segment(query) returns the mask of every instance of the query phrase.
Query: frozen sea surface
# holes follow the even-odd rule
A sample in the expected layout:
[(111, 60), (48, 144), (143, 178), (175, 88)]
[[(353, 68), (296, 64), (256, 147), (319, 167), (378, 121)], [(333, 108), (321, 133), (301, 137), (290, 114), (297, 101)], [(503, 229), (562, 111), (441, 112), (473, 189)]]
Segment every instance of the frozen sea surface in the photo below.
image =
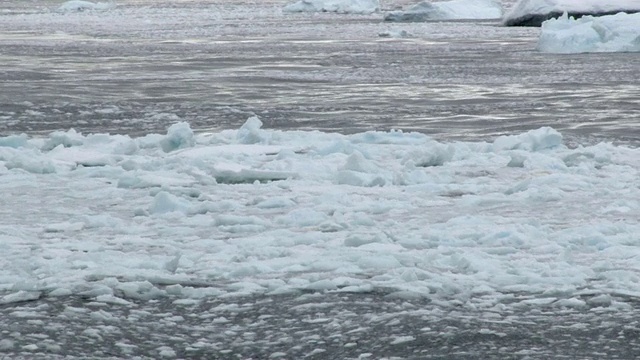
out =
[[(11, 1), (0, 7), (0, 192), (0, 355), (16, 358), (310, 358), (314, 359), (531, 358), (635, 358), (640, 352), (638, 340), (640, 284), (638, 276), (640, 195), (637, 184), (640, 154), (637, 148), (638, 88), (635, 54), (548, 55), (535, 52), (539, 29), (507, 29), (494, 22), (382, 23), (382, 15), (282, 14), (283, 2), (129, 2), (105, 11), (57, 13), (59, 3)], [(400, 38), (378, 36), (402, 30), (412, 36)], [(407, 3), (382, 3), (384, 10), (395, 10)]]
[(196, 357), (203, 352), (214, 358), (278, 357), (357, 358), (365, 354), (419, 359), (428, 356), (500, 356), (516, 352), (534, 359), (552, 354), (583, 355), (596, 349), (623, 358), (636, 350), (637, 303), (640, 293), (637, 271), (640, 191), (636, 185), (640, 157), (636, 148), (606, 143), (568, 148), (559, 132), (547, 127), (486, 142), (439, 142), (421, 133), (369, 132), (346, 135), (313, 131), (264, 130), (256, 116), (236, 130), (194, 134), (185, 122), (172, 125), (165, 134), (150, 134), (144, 137), (57, 132), (45, 137), (12, 136), (0, 138), (0, 187), (5, 199), (0, 208), (0, 298), (2, 351), (12, 356), (38, 353), (82, 357), (87, 338), (96, 338), (92, 356)]

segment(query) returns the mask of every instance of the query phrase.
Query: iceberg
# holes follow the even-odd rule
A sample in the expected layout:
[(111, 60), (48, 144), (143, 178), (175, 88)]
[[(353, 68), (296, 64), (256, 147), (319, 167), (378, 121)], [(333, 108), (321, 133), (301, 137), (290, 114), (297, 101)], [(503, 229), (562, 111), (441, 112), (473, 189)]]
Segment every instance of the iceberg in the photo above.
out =
[(600, 52), (640, 52), (640, 13), (634, 14), (618, 13), (620, 14), (599, 17), (587, 16), (577, 19), (570, 17), (566, 13), (559, 18), (543, 22), (537, 49), (542, 52), (553, 53), (577, 53)]
[(453, 20), (476, 19), (499, 19), (502, 15), (502, 8), (500, 4), (494, 0), (451, 0), (453, 1), (434, 2), (423, 1), (414, 5), (403, 11), (389, 12), (384, 19), (386, 21), (399, 22), (422, 22), (432, 20)]
[(633, 13), (640, 12), (640, 0), (520, 0), (505, 16), (503, 20), (504, 25), (509, 26), (540, 26), (544, 21), (560, 17), (565, 11), (570, 16), (577, 18), (588, 15), (597, 16), (612, 15), (620, 12)]
[(287, 12), (291, 13), (298, 12), (332, 12), (346, 14), (371, 14), (380, 9), (379, 0), (302, 0), (288, 4), (283, 8), (283, 12)]

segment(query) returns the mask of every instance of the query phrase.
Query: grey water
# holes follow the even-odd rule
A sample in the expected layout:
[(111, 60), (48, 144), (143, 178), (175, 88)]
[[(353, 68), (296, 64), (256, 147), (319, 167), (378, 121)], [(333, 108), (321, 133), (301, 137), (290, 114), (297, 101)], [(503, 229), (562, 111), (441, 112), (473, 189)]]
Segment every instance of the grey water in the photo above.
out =
[[(503, 28), (498, 21), (387, 24), (378, 16), (282, 14), (276, 4), (252, 5), (202, 1), (185, 3), (184, 19), (174, 9), (128, 5), (116, 9), (125, 15), (110, 14), (105, 21), (123, 22), (110, 26), (100, 25), (99, 14), (20, 14), (17, 9), (0, 15), (0, 134), (40, 134), (73, 128), (84, 133), (108, 132), (135, 136), (163, 131), (177, 121), (188, 121), (195, 130), (208, 131), (237, 128), (251, 115), (258, 115), (266, 128), (332, 131), (344, 133), (396, 129), (426, 133), (442, 140), (489, 140), (498, 135), (520, 132), (549, 125), (578, 142), (609, 140), (635, 142), (639, 139), (640, 91), (637, 53), (558, 55), (541, 54), (535, 50), (538, 28)], [(227, 12), (214, 18), (189, 19), (202, 6), (202, 11)], [(405, 30), (411, 37), (399, 38), (379, 36), (397, 29)], [(254, 7), (257, 15), (241, 18)], [(131, 23), (149, 17), (146, 24)]]
[[(186, 121), (199, 132), (238, 128), (249, 116), (258, 115), (266, 128), (286, 130), (316, 130), (346, 133), (394, 129), (423, 132), (443, 141), (465, 140), (478, 141), (549, 125), (562, 132), (569, 145), (606, 141), (637, 144), (640, 139), (640, 68), (637, 54), (548, 55), (535, 51), (538, 29), (501, 27), (498, 21), (386, 24), (379, 14), (361, 16), (326, 14), (284, 15), (277, 9), (286, 2), (194, 1), (123, 2), (116, 9), (102, 13), (56, 14), (56, 2), (11, 0), (0, 3), (0, 136), (23, 133), (35, 136), (72, 128), (82, 132), (139, 135), (164, 132), (173, 122)], [(499, 359), (584, 358), (632, 359), (640, 356), (640, 307), (631, 301), (629, 312), (609, 312), (595, 308), (565, 310), (543, 307), (504, 312), (475, 312), (471, 309), (442, 307), (422, 299), (393, 299), (380, 294), (339, 294), (326, 293), (296, 296), (211, 299), (195, 306), (177, 306), (169, 299), (134, 301), (131, 307), (93, 302), (83, 298), (42, 298), (34, 301), (0, 305), (0, 358), (154, 358), (167, 357), (209, 359), (383, 359), (421, 359), (434, 358)], [(399, 39), (385, 34), (401, 29), (411, 36)], [(404, 4), (400, 2), (384, 4), (387, 10)], [(105, 337), (86, 330), (98, 326)]]
[(637, 308), (627, 312), (613, 312), (597, 307), (582, 311), (530, 307), (516, 310), (476, 312), (461, 308), (442, 309), (424, 299), (405, 300), (390, 298), (379, 293), (357, 294), (328, 294), (257, 297), (227, 299), (211, 298), (194, 305), (177, 305), (168, 300), (135, 301), (129, 306), (110, 306), (81, 298), (49, 299), (9, 306), (0, 306), (0, 329), (3, 339), (11, 343), (10, 347), (0, 345), (0, 359), (4, 352), (9, 359), (20, 358), (21, 350), (38, 340), (37, 348), (27, 348), (31, 352), (23, 358), (81, 359), (156, 358), (209, 359), (535, 359), (635, 359), (640, 355), (640, 315)]

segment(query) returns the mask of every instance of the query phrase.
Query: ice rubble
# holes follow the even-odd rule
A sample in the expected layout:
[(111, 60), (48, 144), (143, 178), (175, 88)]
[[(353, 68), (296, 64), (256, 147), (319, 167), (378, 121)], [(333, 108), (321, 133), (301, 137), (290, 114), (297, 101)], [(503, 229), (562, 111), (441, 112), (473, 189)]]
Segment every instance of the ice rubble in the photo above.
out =
[(347, 14), (370, 14), (379, 10), (379, 0), (302, 0), (285, 5), (283, 9), (284, 12), (294, 13), (295, 12), (333, 12)]
[[(441, 304), (487, 308), (536, 304), (560, 307), (608, 306), (618, 309), (621, 297), (640, 297), (640, 279), (637, 273), (640, 196), (637, 181), (640, 170), (640, 150), (605, 143), (567, 149), (560, 133), (547, 127), (486, 142), (440, 143), (423, 134), (394, 131), (344, 135), (332, 133), (264, 130), (258, 118), (251, 118), (241, 129), (195, 135), (186, 123), (175, 124), (165, 133), (136, 138), (101, 134), (83, 135), (73, 131), (57, 132), (43, 138), (16, 136), (0, 138), (0, 187), (4, 200), (0, 205), (0, 304), (45, 297), (79, 294), (102, 302), (127, 304), (130, 300), (169, 297), (196, 301), (205, 297), (295, 293), (303, 291), (388, 291), (397, 296), (427, 297)], [(613, 299), (605, 304), (592, 300), (603, 296)]]
[(640, 12), (640, 0), (520, 0), (510, 11), (506, 13), (503, 21), (506, 26), (540, 26), (546, 20), (559, 17), (565, 12), (574, 17), (580, 17), (586, 15), (600, 16), (605, 15), (611, 15), (621, 12), (633, 13)]
[(76, 12), (90, 10), (106, 10), (114, 7), (115, 5), (112, 3), (105, 3), (101, 2), (95, 3), (87, 1), (79, 0), (71, 0), (62, 4), (58, 9), (59, 12)]
[(556, 53), (577, 53), (600, 52), (640, 52), (640, 13), (634, 14), (618, 13), (620, 14), (599, 17), (585, 16), (576, 20), (570, 17), (565, 13), (561, 18), (548, 20), (543, 23), (537, 47), (541, 52)]
[(384, 21), (403, 22), (417, 22), (433, 20), (452, 20), (475, 19), (499, 19), (502, 15), (502, 7), (500, 3), (494, 0), (452, 0), (450, 1), (435, 2), (423, 1), (418, 3), (410, 7), (404, 11), (391, 12), (385, 15)]

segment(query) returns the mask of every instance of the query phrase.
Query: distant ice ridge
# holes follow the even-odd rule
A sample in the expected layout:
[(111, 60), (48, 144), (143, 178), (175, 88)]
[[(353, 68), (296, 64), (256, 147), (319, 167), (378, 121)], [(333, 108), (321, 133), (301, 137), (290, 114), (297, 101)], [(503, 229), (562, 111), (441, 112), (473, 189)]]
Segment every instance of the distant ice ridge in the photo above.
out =
[(433, 20), (452, 20), (475, 19), (499, 19), (502, 15), (502, 7), (500, 3), (494, 0), (454, 0), (450, 1), (434, 2), (423, 1), (416, 4), (403, 11), (391, 12), (385, 15), (384, 21), (405, 22), (419, 22)]
[(618, 13), (620, 14), (598, 17), (587, 16), (577, 19), (570, 18), (566, 13), (561, 18), (548, 20), (543, 23), (537, 49), (543, 52), (554, 53), (576, 53), (599, 52), (640, 52), (640, 13), (634, 14)]
[(540, 26), (546, 20), (559, 17), (566, 12), (571, 16), (578, 18), (587, 15), (599, 16), (606, 15), (611, 15), (621, 12), (633, 13), (640, 12), (640, 0), (520, 0), (505, 16), (503, 20), (504, 24), (508, 26)]
[(574, 308), (607, 307), (614, 311), (625, 311), (627, 298), (640, 298), (640, 281), (637, 270), (640, 205), (640, 150), (606, 143), (566, 148), (561, 134), (549, 127), (497, 138), (490, 142), (439, 142), (421, 133), (371, 131), (352, 135), (264, 129), (259, 118), (253, 116), (240, 129), (197, 134), (185, 123), (174, 124), (165, 134), (151, 134), (140, 138), (103, 134), (81, 134), (70, 130), (35, 139), (20, 134), (0, 138), (0, 305), (50, 296), (81, 295), (102, 302), (126, 305), (132, 300), (167, 297), (194, 304), (206, 297), (315, 292), (389, 292), (390, 296), (428, 298), (443, 306), (494, 309), (539, 307)]
[(59, 12), (76, 12), (90, 10), (106, 10), (114, 7), (116, 5), (112, 2), (108, 3), (101, 2), (95, 3), (87, 1), (77, 0), (73, 0), (63, 3), (58, 9)]
[(283, 9), (284, 12), (333, 12), (347, 14), (370, 14), (379, 10), (379, 0), (302, 0), (286, 5)]

